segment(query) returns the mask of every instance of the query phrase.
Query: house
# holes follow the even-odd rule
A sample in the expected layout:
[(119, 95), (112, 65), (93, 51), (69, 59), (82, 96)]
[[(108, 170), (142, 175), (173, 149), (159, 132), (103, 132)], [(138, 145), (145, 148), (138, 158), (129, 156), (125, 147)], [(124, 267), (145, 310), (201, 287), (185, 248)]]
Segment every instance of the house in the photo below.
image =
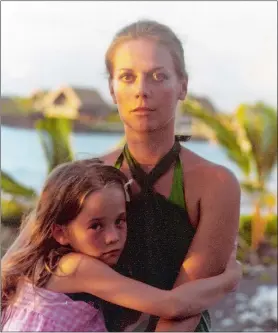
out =
[(97, 91), (92, 89), (81, 88), (66, 86), (50, 92), (42, 91), (36, 91), (31, 96), (34, 108), (38, 111), (40, 111), (49, 117), (56, 117), (54, 116), (64, 117), (72, 119), (78, 119), (82, 122), (86, 123), (91, 122), (97, 122), (105, 119), (112, 111), (111, 107), (105, 102)]
[(43, 107), (43, 100), (45, 96), (50, 92), (46, 90), (36, 90), (31, 94), (30, 99), (31, 99), (34, 110), (40, 111)]

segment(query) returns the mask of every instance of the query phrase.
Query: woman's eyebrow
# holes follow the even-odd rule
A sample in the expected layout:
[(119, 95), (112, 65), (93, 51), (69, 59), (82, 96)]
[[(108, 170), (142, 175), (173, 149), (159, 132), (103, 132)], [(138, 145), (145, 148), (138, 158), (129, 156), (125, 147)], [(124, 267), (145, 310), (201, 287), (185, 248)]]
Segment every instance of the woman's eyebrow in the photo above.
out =
[(132, 69), (130, 68), (121, 68), (116, 71), (132, 71)]
[(154, 71), (158, 70), (165, 69), (163, 66), (160, 66), (156, 67), (150, 70), (150, 71)]
[[(153, 68), (152, 68), (147, 71), (148, 72), (152, 72), (158, 70), (164, 69), (166, 68), (162, 66), (158, 66)], [(133, 71), (133, 69), (129, 68), (121, 68), (116, 71)]]

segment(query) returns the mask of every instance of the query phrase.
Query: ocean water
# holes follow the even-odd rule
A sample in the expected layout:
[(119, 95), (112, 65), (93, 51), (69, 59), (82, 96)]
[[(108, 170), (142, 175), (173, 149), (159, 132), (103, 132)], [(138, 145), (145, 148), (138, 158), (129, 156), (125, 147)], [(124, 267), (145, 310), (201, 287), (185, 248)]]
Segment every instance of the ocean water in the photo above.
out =
[[(37, 131), (30, 129), (21, 129), (1, 126), (1, 169), (7, 172), (13, 177), (20, 182), (39, 191), (41, 188), (47, 173), (47, 168), (45, 158), (42, 150)], [(79, 134), (74, 133), (71, 138), (72, 143), (75, 156), (78, 159), (98, 156), (114, 148), (122, 137), (122, 134), (107, 134), (103, 133)], [(233, 171), (240, 181), (242, 174), (235, 164), (230, 161), (226, 156), (224, 151), (218, 145), (205, 142), (193, 142), (182, 143), (189, 149), (209, 160), (225, 166)], [(271, 176), (269, 183), (269, 187), (277, 193), (277, 166)], [(243, 196), (242, 203), (242, 210), (246, 211), (250, 209), (249, 197)]]

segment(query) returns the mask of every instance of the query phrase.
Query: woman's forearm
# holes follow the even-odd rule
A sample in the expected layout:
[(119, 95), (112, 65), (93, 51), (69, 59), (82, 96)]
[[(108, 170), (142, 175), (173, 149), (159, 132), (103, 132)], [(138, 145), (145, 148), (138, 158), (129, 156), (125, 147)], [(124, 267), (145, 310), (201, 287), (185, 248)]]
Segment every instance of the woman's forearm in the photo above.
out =
[[(227, 292), (231, 287), (232, 281), (233, 281), (231, 277), (225, 273), (220, 274), (220, 275), (213, 277), (191, 281), (173, 289), (172, 292), (175, 299), (174, 302), (175, 306), (178, 304), (178, 306), (175, 310), (179, 317), (183, 318), (184, 317), (191, 316), (199, 314), (206, 309), (220, 300)], [(186, 307), (184, 301), (179, 303), (177, 302), (183, 298), (187, 301)]]

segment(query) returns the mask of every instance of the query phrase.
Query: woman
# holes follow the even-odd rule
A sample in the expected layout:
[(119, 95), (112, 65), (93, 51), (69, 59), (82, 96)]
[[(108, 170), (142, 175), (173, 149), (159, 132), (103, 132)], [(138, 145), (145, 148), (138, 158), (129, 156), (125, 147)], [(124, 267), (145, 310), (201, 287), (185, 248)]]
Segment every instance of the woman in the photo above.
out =
[[(131, 181), (131, 190), (136, 199), (131, 200), (130, 213), (131, 224), (128, 250), (123, 257), (121, 269), (129, 268), (129, 272), (137, 279), (165, 289), (170, 289), (186, 282), (219, 274), (224, 271), (235, 242), (238, 230), (240, 203), (240, 186), (234, 175), (226, 168), (208, 161), (186, 148), (181, 146), (174, 136), (175, 113), (178, 102), (184, 100), (187, 93), (188, 77), (184, 61), (184, 52), (180, 41), (171, 29), (157, 22), (145, 20), (130, 24), (117, 33), (106, 54), (106, 65), (109, 76), (109, 86), (111, 95), (118, 109), (125, 131), (126, 145), (123, 151), (119, 149), (101, 158), (107, 164), (114, 165), (121, 169)], [(122, 308), (111, 312), (107, 308), (106, 313), (108, 330), (131, 329), (127, 325), (138, 321), (138, 315), (129, 313)], [(208, 331), (210, 325), (207, 311), (201, 315), (194, 316), (183, 322), (180, 328), (185, 331)], [(157, 318), (152, 318), (146, 330), (154, 330), (157, 322)]]

